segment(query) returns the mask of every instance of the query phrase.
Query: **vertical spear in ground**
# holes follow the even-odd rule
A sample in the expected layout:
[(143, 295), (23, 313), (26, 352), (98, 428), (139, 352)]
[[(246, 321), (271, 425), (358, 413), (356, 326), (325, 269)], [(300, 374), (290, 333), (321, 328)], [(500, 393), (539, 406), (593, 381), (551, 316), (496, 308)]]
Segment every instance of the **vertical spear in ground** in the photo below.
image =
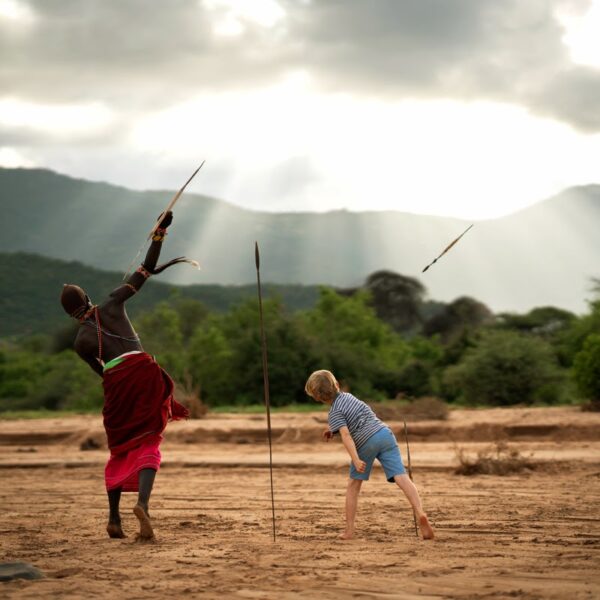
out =
[[(408, 471), (409, 477), (411, 481), (413, 480), (412, 473), (411, 458), (409, 444), (408, 440), (407, 425), (405, 420), (404, 423), (404, 431), (407, 451)], [(413, 511), (413, 515), (415, 531), (417, 537), (419, 537), (417, 522), (416, 517), (414, 510)]]
[(264, 387), (264, 396), (267, 418), (269, 449), (270, 481), (271, 491), (273, 541), (275, 542), (276, 538), (275, 519), (274, 491), (273, 482), (272, 445), (272, 436), (270, 412), (269, 382), (268, 373), (268, 369), (267, 350), (263, 316), (261, 283), (260, 276), (260, 259), (258, 243), (255, 241), (255, 259), (257, 278), (257, 283), (259, 307), (260, 326), (262, 353), (263, 379)]

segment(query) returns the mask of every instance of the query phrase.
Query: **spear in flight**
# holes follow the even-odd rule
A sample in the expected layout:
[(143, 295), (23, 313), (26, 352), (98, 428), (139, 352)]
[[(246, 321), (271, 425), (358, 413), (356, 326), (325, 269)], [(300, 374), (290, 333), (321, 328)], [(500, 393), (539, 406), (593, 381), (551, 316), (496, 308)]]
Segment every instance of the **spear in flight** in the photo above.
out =
[(203, 160), (199, 167), (194, 172), (180, 189), (170, 201), (164, 211), (160, 215), (156, 222), (149, 233), (146, 239), (129, 265), (124, 275), (123, 279), (125, 280), (129, 274), (133, 265), (135, 264), (145, 245), (152, 237), (157, 229), (163, 217), (167, 212), (171, 211), (187, 186), (192, 180), (206, 162)]
[(258, 243), (255, 241), (255, 261), (257, 277), (257, 284), (259, 307), (260, 330), (261, 336), (262, 357), (264, 396), (267, 418), (269, 450), (270, 479), (272, 512), (272, 529), (273, 541), (276, 542), (275, 515), (273, 476), (272, 445), (272, 435), (270, 411), (269, 379), (268, 372), (267, 349), (262, 306), (262, 296), (260, 274), (260, 257)]
[[(409, 444), (408, 440), (407, 425), (405, 420), (404, 423), (404, 431), (407, 450), (408, 470), (409, 477), (411, 481), (413, 480), (412, 473), (411, 458)], [(419, 537), (416, 516), (413, 509), (413, 515), (415, 531), (417, 537)]]
[(439, 256), (438, 256), (429, 264), (422, 270), (422, 273), (426, 272), (432, 265), (436, 263), (439, 258), (440, 258), (447, 252), (473, 227), (472, 223), (465, 231), (447, 246)]

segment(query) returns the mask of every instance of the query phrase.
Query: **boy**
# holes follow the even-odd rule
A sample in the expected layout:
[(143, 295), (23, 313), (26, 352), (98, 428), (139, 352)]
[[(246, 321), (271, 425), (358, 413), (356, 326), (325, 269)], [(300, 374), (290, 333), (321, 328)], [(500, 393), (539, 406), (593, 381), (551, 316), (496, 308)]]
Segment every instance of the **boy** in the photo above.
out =
[(339, 431), (343, 443), (351, 459), (350, 474), (346, 496), (346, 527), (340, 538), (346, 540), (353, 538), (358, 496), (363, 481), (369, 479), (371, 468), (376, 457), (382, 465), (388, 482), (397, 484), (406, 496), (415, 513), (423, 539), (434, 539), (434, 532), (423, 509), (417, 489), (406, 473), (401, 458), (396, 440), (391, 430), (383, 422), (379, 420), (369, 406), (350, 394), (340, 392), (339, 384), (333, 374), (326, 370), (312, 372), (306, 383), (305, 388), (306, 393), (317, 401), (330, 406), (328, 418), (329, 427), (322, 435), (327, 442)]

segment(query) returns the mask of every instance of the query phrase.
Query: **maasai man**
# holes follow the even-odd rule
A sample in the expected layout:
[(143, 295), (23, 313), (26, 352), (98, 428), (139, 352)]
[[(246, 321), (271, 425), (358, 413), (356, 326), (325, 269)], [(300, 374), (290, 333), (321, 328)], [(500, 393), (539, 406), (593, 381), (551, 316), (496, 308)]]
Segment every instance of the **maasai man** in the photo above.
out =
[(65, 284), (61, 296), (62, 306), (69, 315), (79, 320), (80, 325), (74, 344), (75, 350), (103, 380), (104, 396), (103, 418), (110, 454), (105, 470), (105, 479), (109, 505), (108, 535), (112, 538), (126, 537), (121, 526), (119, 505), (122, 492), (138, 492), (138, 501), (133, 511), (140, 524), (139, 540), (151, 540), (154, 536), (148, 509), (148, 504), (156, 473), (160, 465), (161, 457), (159, 446), (168, 421), (188, 417), (188, 411), (173, 399), (173, 381), (149, 354), (145, 353), (125, 311), (125, 302), (138, 292), (148, 278), (175, 263), (188, 261), (182, 257), (156, 267), (167, 228), (172, 223), (172, 213), (168, 212), (162, 217), (142, 265), (100, 305), (93, 305), (87, 294), (78, 286)]

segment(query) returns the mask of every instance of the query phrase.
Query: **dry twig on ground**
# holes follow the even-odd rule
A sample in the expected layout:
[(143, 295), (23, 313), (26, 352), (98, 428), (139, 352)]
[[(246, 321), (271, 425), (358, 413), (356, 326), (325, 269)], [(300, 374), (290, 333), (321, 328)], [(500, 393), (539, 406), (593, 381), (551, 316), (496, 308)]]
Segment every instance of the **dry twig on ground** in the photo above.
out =
[(175, 388), (174, 395), (178, 401), (188, 409), (190, 413), (190, 418), (195, 419), (199, 419), (205, 417), (208, 411), (208, 407), (202, 401), (200, 397), (200, 391), (198, 386), (194, 386), (188, 373), (184, 377), (184, 382), (175, 382)]
[(467, 456), (464, 448), (455, 447), (459, 466), (454, 470), (455, 474), (464, 475), (477, 475), (481, 474), (496, 475), (507, 475), (521, 472), (527, 470), (534, 470), (537, 465), (530, 458), (522, 456), (518, 450), (514, 448), (510, 448), (506, 442), (500, 441), (493, 446), (480, 450), (475, 458), (471, 458)]

